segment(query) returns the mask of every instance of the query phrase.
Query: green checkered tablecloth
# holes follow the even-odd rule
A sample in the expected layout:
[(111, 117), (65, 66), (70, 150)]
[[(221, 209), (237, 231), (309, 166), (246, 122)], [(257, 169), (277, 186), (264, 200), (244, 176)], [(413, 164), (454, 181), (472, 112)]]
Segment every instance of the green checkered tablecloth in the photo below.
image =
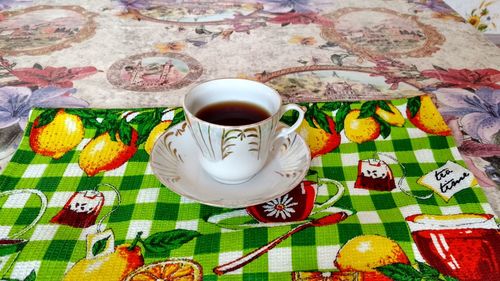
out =
[[(79, 159), (84, 148), (93, 138), (106, 130), (117, 132), (117, 140), (133, 139), (133, 129), (137, 131), (140, 142), (144, 142), (154, 125), (142, 125), (140, 118), (156, 120), (174, 119), (176, 123), (181, 121), (182, 113), (178, 108), (161, 117), (165, 109), (99, 110), (89, 109), (67, 110), (67, 114), (79, 115), (85, 127), (84, 137), (75, 148), (69, 150), (58, 160), (34, 152), (30, 143), (34, 120), (41, 114), (48, 125), (58, 111), (35, 109), (32, 113), (24, 138), (13, 158), (0, 177), (0, 187), (4, 193), (0, 200), (0, 235), (2, 244), (34, 221), (41, 210), (41, 201), (35, 194), (10, 191), (27, 189), (40, 191), (47, 199), (46, 209), (36, 224), (17, 238), (28, 242), (13, 254), (7, 255), (5, 250), (0, 249), (0, 253), (4, 254), (1, 272), (4, 278), (39, 280), (59, 280), (79, 262), (85, 261), (89, 251), (99, 256), (92, 261), (105, 263), (106, 258), (117, 253), (102, 254), (100, 246), (93, 245), (91, 251), (87, 249), (87, 236), (108, 228), (114, 233), (114, 246), (132, 243), (140, 231), (143, 244), (139, 243), (145, 265), (163, 261), (175, 261), (178, 257), (197, 264), (202, 268), (204, 280), (290, 280), (293, 272), (337, 271), (334, 261), (339, 250), (350, 240), (358, 236), (379, 235), (398, 243), (410, 262), (425, 261), (417, 250), (405, 218), (415, 214), (494, 214), (480, 186), (469, 187), (457, 193), (447, 202), (436, 194), (428, 197), (432, 190), (417, 183), (419, 178), (451, 161), (465, 167), (452, 137), (427, 134), (406, 119), (403, 127), (383, 125), (381, 130), (386, 136), (359, 144), (349, 141), (344, 130), (340, 133), (341, 143), (337, 148), (313, 159), (310, 170), (317, 172), (317, 178), (336, 180), (346, 188), (343, 195), (333, 206), (354, 212), (344, 221), (324, 227), (310, 227), (294, 234), (266, 253), (240, 268), (219, 276), (212, 271), (215, 267), (240, 257), (283, 235), (298, 224), (276, 225), (272, 227), (225, 228), (209, 222), (209, 218), (219, 214), (234, 212), (234, 210), (208, 206), (177, 195), (159, 182), (148, 163), (149, 156), (142, 143), (130, 159), (118, 167), (89, 176), (80, 168)], [(50, 221), (61, 211), (76, 192), (96, 189), (104, 196), (104, 202), (93, 224), (84, 229)], [(376, 157), (388, 162), (398, 187), (390, 191), (382, 191), (354, 188), (358, 173), (358, 161)], [(340, 103), (308, 104), (309, 110), (322, 111), (310, 115), (309, 121), (324, 129), (325, 116), (333, 116), (332, 121), (343, 121), (338, 116), (344, 105)], [(112, 278), (121, 267), (117, 263), (102, 270), (100, 278)], [(317, 201), (326, 200), (333, 194), (330, 187), (318, 189)], [(404, 115), (407, 108), (407, 99), (391, 101)], [(82, 280), (97, 280), (91, 270), (81, 273)], [(361, 102), (349, 104), (349, 109), (369, 110)], [(154, 244), (162, 249), (157, 251), (147, 248)], [(147, 237), (159, 238), (156, 243)], [(102, 272), (110, 273), (103, 277)], [(100, 270), (96, 264), (94, 270)]]

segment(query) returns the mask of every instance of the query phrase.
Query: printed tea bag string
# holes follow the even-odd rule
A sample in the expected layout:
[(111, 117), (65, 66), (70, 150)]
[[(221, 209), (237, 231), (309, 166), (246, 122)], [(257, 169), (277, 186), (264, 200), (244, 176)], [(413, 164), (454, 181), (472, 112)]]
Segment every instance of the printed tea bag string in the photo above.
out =
[(381, 156), (385, 157), (393, 161), (401, 167), (402, 171), (402, 175), (398, 181), (397, 186), (403, 193), (411, 197), (424, 200), (429, 198), (433, 196), (433, 195), (432, 191), (430, 194), (423, 196), (419, 196), (412, 193), (410, 189), (407, 190), (403, 188), (403, 182), (406, 177), (406, 169), (404, 165), (399, 162), (396, 158), (391, 155), (383, 153), (375, 152), (374, 151), (373, 158), (376, 159), (380, 159), (380, 155)]
[(337, 193), (333, 196), (328, 199), (328, 200), (321, 204), (315, 204), (314, 212), (317, 212), (325, 210), (329, 208), (335, 204), (344, 194), (345, 187), (339, 182), (335, 180), (326, 178), (318, 178), (318, 184), (322, 185), (325, 184), (332, 184), (336, 186), (337, 188)]
[(45, 213), (45, 212), (47, 208), (47, 197), (41, 191), (34, 189), (20, 189), (16, 190), (6, 191), (2, 193), (1, 193), (0, 197), (6, 195), (10, 196), (11, 195), (15, 194), (30, 193), (38, 196), (40, 200), (41, 204), (39, 213), (38, 214), (29, 225), (15, 234), (11, 235), (11, 239), (17, 238), (18, 237), (22, 235), (31, 229), (40, 219)]
[(118, 204), (114, 206), (112, 210), (107, 213), (98, 221), (96, 229), (97, 232), (103, 232), (102, 228), (102, 224), (105, 219), (107, 218), (120, 207), (121, 203), (121, 198), (120, 193), (115, 186), (112, 185), (107, 183), (98, 183), (100, 184), (96, 185), (95, 190), (99, 187), (102, 186), (106, 186), (113, 190), (115, 193), (117, 197)]

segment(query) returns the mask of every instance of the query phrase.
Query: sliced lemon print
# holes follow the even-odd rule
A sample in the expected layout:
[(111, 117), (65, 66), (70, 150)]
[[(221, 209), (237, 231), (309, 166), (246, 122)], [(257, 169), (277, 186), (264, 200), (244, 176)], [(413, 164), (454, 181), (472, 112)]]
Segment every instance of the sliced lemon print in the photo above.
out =
[(181, 281), (188, 280), (193, 281), (202, 280), (202, 268), (197, 262), (187, 259), (170, 259), (168, 260), (154, 263), (140, 267), (128, 275), (125, 281)]

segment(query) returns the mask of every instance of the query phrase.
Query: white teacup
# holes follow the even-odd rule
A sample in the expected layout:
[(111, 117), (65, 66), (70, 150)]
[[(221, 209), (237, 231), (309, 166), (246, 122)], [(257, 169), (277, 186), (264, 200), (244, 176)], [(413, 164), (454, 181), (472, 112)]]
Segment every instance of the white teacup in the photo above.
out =
[[(237, 184), (247, 181), (260, 171), (266, 163), (274, 141), (291, 133), (300, 125), (304, 117), (304, 111), (296, 104), (283, 105), (279, 93), (266, 85), (252, 80), (226, 78), (228, 79), (217, 79), (202, 83), (191, 89), (184, 98), (183, 106), (189, 128), (202, 154), (200, 161), (201, 165), (206, 172), (218, 181), (227, 184)], [(208, 122), (197, 117), (197, 113), (208, 106), (228, 102), (238, 102), (247, 103), (265, 110), (270, 117), (254, 123), (243, 125), (221, 125)], [(299, 118), (291, 127), (278, 129), (279, 121), (285, 112), (292, 110), (299, 112)]]

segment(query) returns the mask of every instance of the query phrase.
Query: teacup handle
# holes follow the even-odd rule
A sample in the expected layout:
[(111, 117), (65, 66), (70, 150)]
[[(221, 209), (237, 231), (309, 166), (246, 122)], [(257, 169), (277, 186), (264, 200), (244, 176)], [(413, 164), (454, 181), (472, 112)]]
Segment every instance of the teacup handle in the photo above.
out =
[(322, 178), (318, 180), (318, 184), (324, 184), (328, 185), (329, 184), (333, 184), (337, 187), (337, 191), (335, 195), (330, 198), (326, 201), (321, 204), (315, 204), (312, 213), (316, 213), (317, 212), (322, 211), (332, 206), (343, 196), (345, 188), (341, 183), (335, 180), (330, 179), (326, 178)]
[(304, 118), (305, 112), (299, 105), (295, 104), (285, 104), (287, 105), (283, 105), (280, 109), (280, 120), (284, 113), (285, 113), (290, 110), (294, 110), (298, 112), (299, 116), (295, 123), (291, 126), (287, 128), (282, 128), (278, 133), (274, 139), (278, 139), (286, 136), (293, 132), (299, 127), (302, 122)]

